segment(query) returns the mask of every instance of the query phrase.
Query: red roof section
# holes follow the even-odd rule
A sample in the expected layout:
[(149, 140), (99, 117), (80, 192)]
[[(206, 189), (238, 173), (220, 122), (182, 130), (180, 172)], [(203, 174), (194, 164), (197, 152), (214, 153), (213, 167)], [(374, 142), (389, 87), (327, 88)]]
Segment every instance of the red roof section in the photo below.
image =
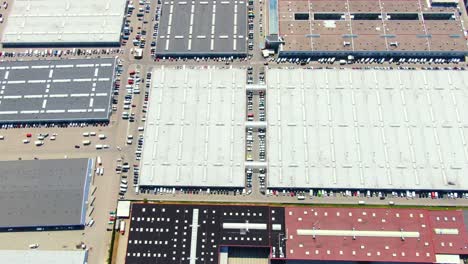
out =
[[(285, 211), (285, 223), (288, 237), (286, 241), (286, 259), (312, 260), (371, 261), (400, 262), (418, 262), (435, 263), (435, 253), (454, 254), (468, 254), (466, 246), (468, 241), (462, 211), (436, 211), (405, 209), (345, 208), (323, 208), (287, 207)], [(333, 235), (328, 236), (322, 235), (298, 235), (297, 229), (318, 230), (374, 231), (373, 236), (357, 236)], [(401, 237), (399, 233), (397, 237), (384, 236), (378, 231), (417, 232), (417, 237)], [(458, 229), (460, 235), (436, 235), (434, 228), (441, 228)]]
[[(456, 211), (429, 211), (429, 220), (433, 230), (432, 235), (433, 235), (435, 252), (438, 254), (461, 254), (465, 255), (468, 254), (468, 237), (465, 226), (463, 213), (460, 209)], [(445, 235), (436, 233), (434, 229), (441, 229), (458, 230), (458, 235), (451, 235), (449, 234)]]

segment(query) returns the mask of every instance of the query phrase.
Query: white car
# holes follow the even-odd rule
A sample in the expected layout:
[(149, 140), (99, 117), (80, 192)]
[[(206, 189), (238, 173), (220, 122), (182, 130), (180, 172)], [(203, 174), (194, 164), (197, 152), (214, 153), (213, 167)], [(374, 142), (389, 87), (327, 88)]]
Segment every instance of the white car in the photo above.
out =
[(29, 247), (31, 249), (35, 249), (39, 247), (39, 244), (35, 243), (36, 244), (30, 244)]

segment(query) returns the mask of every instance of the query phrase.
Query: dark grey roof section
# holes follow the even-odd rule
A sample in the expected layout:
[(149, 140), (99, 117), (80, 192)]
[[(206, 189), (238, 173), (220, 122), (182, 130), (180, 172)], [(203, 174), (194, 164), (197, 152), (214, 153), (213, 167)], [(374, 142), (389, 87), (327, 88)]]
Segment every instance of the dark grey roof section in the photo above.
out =
[(9, 123), (32, 122), (36, 123), (47, 122), (90, 121), (105, 121), (109, 119), (115, 63), (115, 58), (101, 58), (98, 59), (39, 60), (35, 61), (3, 62), (0, 66), (0, 123)]
[(0, 231), (12, 231), (16, 229), (27, 229), (55, 227), (80, 226), (84, 225), (86, 214), (86, 204), (91, 176), (93, 163), (91, 159), (80, 159), (23, 160), (13, 161), (0, 161), (0, 209), (1, 213), (0, 222)]
[[(128, 244), (127, 246), (126, 263), (139, 264), (162, 263), (170, 263), (215, 264), (219, 263), (219, 251), (224, 250), (224, 246), (237, 247), (262, 248), (269, 249), (272, 245), (279, 249), (280, 238), (284, 236), (284, 208), (280, 207), (254, 206), (237, 206), (158, 204), (149, 204), (140, 203), (132, 205), (132, 210)], [(266, 224), (266, 229), (245, 229), (223, 228), (224, 223), (233, 223)], [(272, 230), (272, 225), (282, 225), (282, 230)], [(198, 229), (193, 233), (193, 227)], [(282, 242), (283, 251), (285, 245)]]
[(246, 1), (216, 1), (210, 0), (193, 2), (184, 0), (168, 1), (170, 0), (163, 0), (162, 5), (158, 39), (156, 49), (156, 55), (160, 57), (165, 56), (245, 56), (247, 52), (246, 44), (247, 42), (247, 14)]

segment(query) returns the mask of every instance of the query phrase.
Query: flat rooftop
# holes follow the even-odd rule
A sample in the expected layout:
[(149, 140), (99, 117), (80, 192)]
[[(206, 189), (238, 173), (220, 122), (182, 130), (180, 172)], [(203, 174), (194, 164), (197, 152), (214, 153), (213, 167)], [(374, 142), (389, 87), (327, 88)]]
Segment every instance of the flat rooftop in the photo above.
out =
[(468, 253), (468, 238), (464, 224), (462, 211), (435, 211), (408, 209), (383, 209), (369, 208), (365, 209), (345, 208), (313, 208), (287, 207), (285, 211), (285, 219), (288, 236), (286, 243), (286, 259), (333, 261), (363, 261), (400, 262), (414, 262), (435, 263), (439, 255), (463, 255)]
[(277, 207), (242, 205), (158, 204), (132, 203), (126, 258), (126, 263), (144, 264), (148, 263), (189, 263), (194, 264), (209, 263), (218, 264), (222, 253), (231, 252), (239, 257), (243, 248), (266, 249), (273, 264), (275, 260), (286, 261), (302, 260), (307, 261), (373, 261), (391, 263), (403, 262), (418, 263), (435, 263), (441, 259), (452, 259), (468, 253), (468, 238), (464, 220), (464, 212), (460, 210), (440, 211), (433, 211), (418, 209), (358, 208), (324, 208), (297, 206)]
[(246, 1), (215, 1), (211, 0), (207, 1), (191, 1), (180, 0), (172, 1), (162, 0), (161, 13), (158, 38), (156, 49), (156, 56), (167, 56), (239, 56), (246, 55), (247, 51), (246, 45), (247, 39), (247, 18)]
[[(339, 51), (398, 52), (423, 51), (427, 52), (448, 51), (468, 51), (459, 9), (455, 7), (441, 7), (427, 6), (430, 1), (408, 0), (383, 0), (379, 1), (369, 0), (310, 0), (300, 1), (278, 0), (277, 12), (272, 18), (278, 17), (279, 33), (285, 41), (283, 51)], [(460, 12), (466, 12), (464, 6), (460, 8)]]
[(268, 188), (320, 188), (339, 189), (468, 190), (468, 152), (465, 136), (468, 131), (468, 115), (464, 111), (468, 106), (467, 90), (468, 76), (467, 71), (343, 70), (270, 69), (267, 73), (268, 94), (267, 99), (268, 139)]
[(5, 46), (13, 45), (28, 46), (84, 45), (89, 45), (118, 44), (120, 40), (120, 35), (125, 12), (126, 0), (107, 0), (103, 1), (85, 0), (77, 2), (70, 1), (52, 0), (31, 1), (27, 0), (14, 0), (10, 7), (12, 9), (7, 19), (5, 20), (6, 24), (3, 35), (2, 42)]
[(245, 96), (246, 74), (245, 70), (239, 69), (219, 69), (206, 67), (195, 69), (159, 68), (154, 71), (153, 87), (150, 93), (150, 106), (144, 134), (145, 142), (142, 161), (142, 171), (139, 184), (143, 186), (193, 186), (216, 187), (241, 187), (245, 186), (244, 177), (244, 147), (245, 129), (243, 115), (239, 114), (245, 111)]
[(23, 264), (61, 264), (65, 263), (72, 264), (83, 264), (87, 263), (87, 258), (88, 252), (84, 250), (78, 250), (74, 251), (68, 250), (59, 250), (55, 251), (49, 250), (0, 250), (0, 263)]
[[(239, 247), (269, 247), (271, 243), (278, 243), (279, 234), (284, 232), (284, 209), (280, 208), (260, 206), (213, 206), (209, 205), (143, 204), (133, 203), (129, 235), (126, 256), (126, 263), (144, 264), (157, 263), (163, 263), (218, 264), (220, 248), (224, 246)], [(273, 230), (273, 225), (278, 225), (280, 230)]]
[(31, 160), (9, 161), (0, 161), (0, 208), (2, 215), (0, 219), (0, 231), (20, 229), (49, 228), (84, 225), (86, 214), (86, 204), (93, 166), (92, 159), (53, 159), (51, 160)]
[(79, 59), (3, 62), (0, 67), (0, 123), (27, 122), (85, 121), (103, 121), (109, 119), (115, 63), (115, 58), (103, 58), (101, 59)]

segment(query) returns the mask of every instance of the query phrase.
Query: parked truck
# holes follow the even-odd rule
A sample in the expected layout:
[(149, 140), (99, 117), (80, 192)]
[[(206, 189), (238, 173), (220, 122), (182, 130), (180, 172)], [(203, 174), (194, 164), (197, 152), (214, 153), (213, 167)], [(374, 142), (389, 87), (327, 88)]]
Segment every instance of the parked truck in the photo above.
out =
[(124, 235), (125, 231), (125, 221), (120, 221), (120, 231), (121, 235)]

